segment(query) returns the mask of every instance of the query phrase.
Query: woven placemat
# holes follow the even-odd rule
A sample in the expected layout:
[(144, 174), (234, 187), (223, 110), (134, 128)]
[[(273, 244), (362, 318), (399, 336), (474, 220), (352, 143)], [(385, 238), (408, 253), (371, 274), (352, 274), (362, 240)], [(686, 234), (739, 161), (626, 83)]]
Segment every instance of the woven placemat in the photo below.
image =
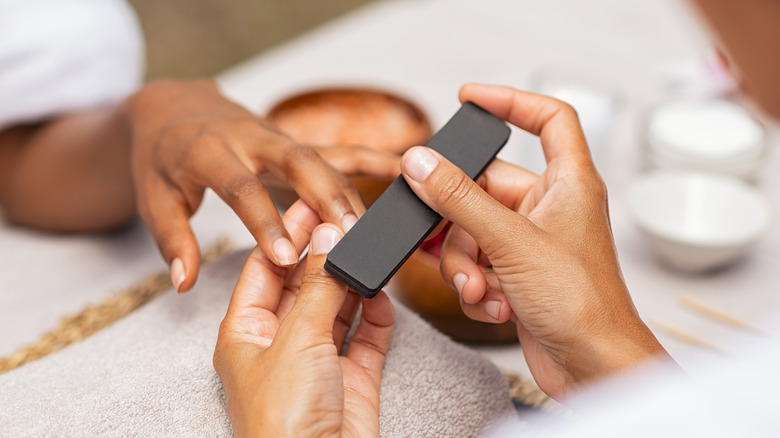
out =
[(546, 394), (533, 382), (513, 373), (504, 371), (504, 375), (509, 385), (509, 392), (516, 410), (531, 409), (554, 413), (563, 413), (569, 410), (551, 398)]
[[(172, 287), (170, 275), (167, 271), (149, 276), (138, 284), (122, 292), (113, 294), (100, 302), (89, 306), (79, 313), (63, 318), (55, 328), (45, 334), (36, 342), (20, 349), (7, 357), (0, 357), (0, 374), (4, 373), (53, 353), (69, 345), (76, 343), (109, 326), (148, 302), (161, 295)], [(207, 264), (232, 250), (234, 246), (228, 238), (224, 237), (219, 239), (202, 253), (202, 265)]]

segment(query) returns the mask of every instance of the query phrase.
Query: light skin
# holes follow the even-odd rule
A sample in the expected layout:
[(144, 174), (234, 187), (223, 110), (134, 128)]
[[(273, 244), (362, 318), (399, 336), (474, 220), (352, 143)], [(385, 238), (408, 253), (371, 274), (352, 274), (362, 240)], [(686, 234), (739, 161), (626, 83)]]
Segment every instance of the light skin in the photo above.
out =
[(15, 223), (53, 232), (90, 232), (111, 230), (130, 222), (138, 213), (147, 222), (166, 262), (171, 266), (172, 281), (179, 292), (189, 290), (198, 277), (200, 252), (188, 220), (200, 206), (206, 188), (211, 188), (233, 209), (266, 253), (278, 266), (289, 266), (298, 261), (298, 254), (260, 177), (271, 177), (290, 185), (326, 220), (349, 229), (364, 209), (356, 190), (344, 175), (362, 175), (391, 180), (398, 174), (399, 158), (392, 153), (361, 147), (334, 147), (317, 149), (297, 144), (243, 108), (224, 98), (211, 81), (159, 81), (148, 85), (117, 106), (63, 115), (46, 123), (10, 128), (0, 134), (0, 201), (5, 217)]
[[(247, 259), (220, 330), (214, 357), (214, 366), (224, 385), (228, 411), (236, 436), (311, 437), (379, 437), (379, 393), (382, 371), (394, 324), (394, 314), (391, 302), (383, 292), (371, 300), (362, 299), (324, 271), (323, 266), (327, 253), (344, 234), (340, 228), (331, 224), (321, 224), (316, 212), (299, 200), (284, 214), (283, 221), (299, 252), (310, 242), (309, 255), (294, 268), (280, 268), (257, 247)], [(363, 311), (347, 351), (342, 351), (346, 335), (361, 304)]]
[(464, 312), (474, 320), (497, 323), (513, 319), (531, 372), (542, 390), (553, 397), (562, 398), (578, 387), (666, 353), (636, 312), (619, 268), (610, 227), (606, 189), (593, 164), (575, 112), (570, 106), (553, 98), (497, 86), (467, 85), (460, 92), (460, 101), (472, 101), (504, 120), (540, 137), (548, 165), (542, 176), (501, 161), (493, 163), (478, 182), (474, 182), (443, 157), (428, 148), (414, 147), (404, 155), (402, 163), (403, 174), (413, 191), (428, 205), (454, 224), (444, 242), (441, 265), (442, 275), (460, 294)]

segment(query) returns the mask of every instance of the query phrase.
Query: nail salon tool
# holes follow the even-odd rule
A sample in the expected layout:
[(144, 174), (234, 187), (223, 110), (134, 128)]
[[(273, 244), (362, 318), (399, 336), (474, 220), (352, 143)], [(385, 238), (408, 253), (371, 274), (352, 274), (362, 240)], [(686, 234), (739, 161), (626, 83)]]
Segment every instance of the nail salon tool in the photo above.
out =
[[(375, 296), (439, 222), (441, 217), (418, 198), (407, 184), (403, 176), (399, 176), (328, 255), (325, 265), (326, 271), (363, 296), (369, 298)], [(472, 103), (466, 102), (458, 111), (430, 141), (427, 146), (438, 152), (464, 171), (471, 179), (476, 179), (493, 159), (509, 138), (510, 129), (504, 122)]]

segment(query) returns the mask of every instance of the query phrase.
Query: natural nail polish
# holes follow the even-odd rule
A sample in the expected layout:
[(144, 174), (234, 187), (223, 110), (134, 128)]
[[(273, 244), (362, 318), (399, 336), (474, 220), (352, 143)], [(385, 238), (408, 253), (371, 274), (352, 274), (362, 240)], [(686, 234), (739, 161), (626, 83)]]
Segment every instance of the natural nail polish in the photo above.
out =
[(339, 233), (333, 228), (327, 226), (321, 227), (316, 230), (312, 238), (311, 249), (312, 254), (319, 255), (326, 254), (337, 244), (341, 237)]
[(407, 153), (404, 164), (405, 172), (410, 178), (418, 182), (423, 182), (437, 166), (439, 162), (438, 158), (426, 147), (415, 147)]
[(462, 273), (457, 273), (453, 278), (453, 283), (458, 293), (462, 295), (463, 289), (465, 285), (468, 281), (468, 277), (466, 274)]
[(181, 285), (186, 279), (186, 274), (183, 263), (181, 259), (177, 257), (171, 262), (170, 269), (171, 279), (175, 289), (179, 293)]
[(493, 319), (498, 320), (500, 316), (501, 307), (502, 305), (501, 301), (492, 300), (485, 303), (485, 310), (488, 315)]
[(346, 214), (342, 219), (341, 225), (342, 229), (345, 233), (347, 232), (357, 223), (358, 219), (356, 215), (352, 214)]
[(287, 238), (278, 238), (273, 243), (272, 247), (274, 255), (281, 266), (288, 266), (296, 264), (298, 261), (298, 256), (292, 243)]

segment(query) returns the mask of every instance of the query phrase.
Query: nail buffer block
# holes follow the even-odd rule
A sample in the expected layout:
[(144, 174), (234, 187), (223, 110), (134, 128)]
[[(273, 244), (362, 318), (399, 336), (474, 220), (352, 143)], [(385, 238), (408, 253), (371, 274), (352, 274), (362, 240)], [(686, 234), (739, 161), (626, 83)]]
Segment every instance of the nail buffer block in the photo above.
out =
[[(328, 255), (325, 265), (326, 271), (363, 296), (369, 298), (375, 296), (436, 226), (442, 218), (415, 195), (403, 177), (399, 176), (383, 193)], [(473, 103), (466, 102), (427, 145), (438, 152), (464, 171), (471, 179), (477, 179), (509, 139), (510, 128), (502, 121)]]

